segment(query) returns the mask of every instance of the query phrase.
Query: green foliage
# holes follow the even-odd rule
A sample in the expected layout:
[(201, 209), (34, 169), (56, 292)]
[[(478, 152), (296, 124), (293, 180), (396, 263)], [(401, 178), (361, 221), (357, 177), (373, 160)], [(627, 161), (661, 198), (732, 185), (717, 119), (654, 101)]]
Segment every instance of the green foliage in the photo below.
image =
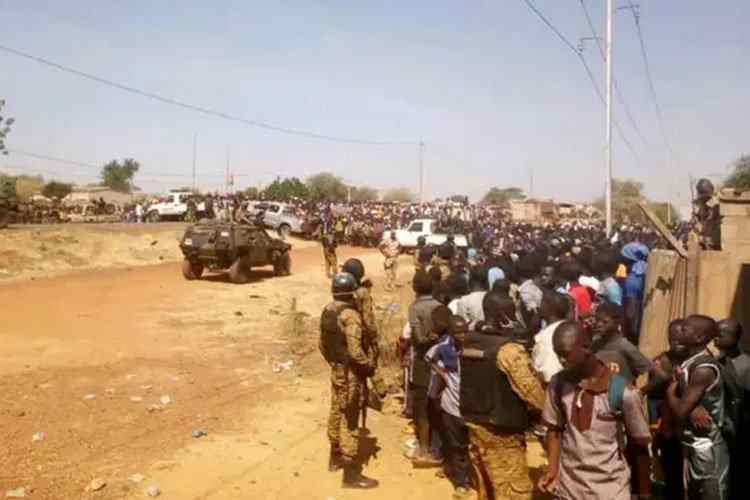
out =
[(319, 173), (308, 178), (306, 183), (309, 194), (309, 198), (313, 201), (328, 201), (341, 202), (347, 200), (348, 188), (340, 178), (330, 173)]
[(39, 176), (20, 175), (16, 177), (16, 193), (20, 202), (26, 202), (34, 195), (41, 193), (44, 183), (43, 177)]
[(369, 187), (363, 186), (352, 188), (351, 195), (351, 201), (356, 202), (377, 201), (379, 198), (378, 190)]
[(416, 201), (416, 195), (407, 188), (398, 188), (387, 191), (383, 196), (383, 202), (399, 202), (408, 203)]
[[(612, 207), (614, 220), (626, 222), (644, 222), (644, 217), (638, 205), (639, 202), (646, 201), (642, 193), (643, 187), (643, 183), (633, 180), (628, 179), (624, 180), (612, 179)], [(604, 214), (605, 212), (605, 199), (602, 197), (594, 201), (594, 206)]]
[(8, 134), (11, 130), (11, 126), (14, 122), (14, 118), (6, 118), (2, 116), (2, 111), (5, 104), (5, 100), (0, 100), (0, 153), (5, 155), (9, 154), (8, 153), (5, 143), (5, 140)]
[(286, 178), (282, 180), (277, 177), (263, 192), (264, 197), (267, 199), (271, 199), (282, 200), (292, 198), (301, 198), (305, 199), (308, 197), (309, 193), (307, 186), (299, 179), (295, 177), (291, 178)]
[(72, 192), (72, 186), (71, 184), (55, 181), (53, 180), (45, 184), (42, 189), (42, 193), (45, 197), (49, 198), (53, 198), (62, 199), (66, 196)]
[(260, 195), (259, 190), (255, 187), (250, 187), (246, 188), (241, 194), (242, 194), (247, 198), (251, 200), (258, 200)]
[(727, 178), (724, 183), (725, 186), (741, 190), (745, 190), (750, 189), (750, 155), (743, 155), (733, 162), (733, 171)]
[(510, 200), (523, 199), (525, 198), (523, 190), (517, 187), (511, 187), (505, 188), (493, 187), (485, 194), (480, 203), (483, 205), (492, 205), (504, 207), (508, 207)]
[(672, 204), (668, 202), (649, 201), (647, 205), (651, 210), (660, 220), (666, 224), (669, 223), (676, 223), (681, 221), (681, 216), (679, 210)]
[(133, 184), (133, 178), (140, 168), (140, 164), (136, 161), (128, 158), (124, 159), (122, 163), (116, 160), (111, 161), (104, 166), (101, 172), (102, 184), (117, 192), (130, 193), (137, 189)]

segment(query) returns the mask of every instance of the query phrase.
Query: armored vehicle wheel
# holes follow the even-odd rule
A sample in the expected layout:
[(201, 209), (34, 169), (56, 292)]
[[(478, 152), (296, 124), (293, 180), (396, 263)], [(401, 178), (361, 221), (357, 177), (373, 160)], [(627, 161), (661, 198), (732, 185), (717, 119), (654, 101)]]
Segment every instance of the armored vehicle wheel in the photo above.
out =
[(276, 276), (289, 276), (291, 273), (291, 258), (289, 252), (284, 252), (275, 259), (274, 264), (274, 271)]
[(0, 209), (0, 229), (4, 229), (5, 228), (9, 225), (11, 221), (11, 217), (9, 212), (1, 208)]
[(159, 213), (155, 210), (150, 212), (147, 215), (147, 221), (152, 223), (156, 223), (160, 222), (161, 218)]
[(229, 277), (231, 282), (237, 284), (244, 284), (249, 280), (249, 276), (250, 266), (245, 263), (245, 259), (239, 256), (228, 270)]
[(184, 259), (182, 265), (182, 272), (184, 277), (188, 280), (192, 280), (199, 279), (203, 272), (204, 266), (199, 263), (194, 263), (187, 259)]
[(291, 227), (287, 224), (281, 224), (283, 225), (279, 226), (278, 233), (281, 238), (285, 239), (289, 237), (291, 233)]

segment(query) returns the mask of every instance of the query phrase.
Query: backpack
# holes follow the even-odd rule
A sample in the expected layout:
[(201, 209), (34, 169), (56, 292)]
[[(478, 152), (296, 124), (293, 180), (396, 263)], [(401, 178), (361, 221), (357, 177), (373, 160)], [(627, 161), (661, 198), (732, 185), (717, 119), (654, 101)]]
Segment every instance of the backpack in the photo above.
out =
[[(624, 393), (628, 383), (624, 377), (613, 373), (610, 376), (607, 393), (609, 407), (617, 419), (621, 420), (623, 416)], [(563, 429), (567, 424), (568, 420), (568, 416), (562, 401), (562, 386), (564, 379), (558, 376), (554, 392), (555, 402), (562, 414), (564, 422)]]

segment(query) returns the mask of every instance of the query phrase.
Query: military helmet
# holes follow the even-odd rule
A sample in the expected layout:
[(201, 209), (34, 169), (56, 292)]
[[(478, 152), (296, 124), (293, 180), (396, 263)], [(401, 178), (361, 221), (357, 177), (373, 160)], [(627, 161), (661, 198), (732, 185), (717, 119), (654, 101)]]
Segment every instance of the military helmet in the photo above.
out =
[(332, 284), (332, 293), (334, 297), (340, 297), (351, 296), (357, 288), (357, 283), (355, 278), (351, 273), (345, 272), (340, 272), (333, 277)]
[(342, 269), (343, 272), (351, 274), (355, 279), (358, 284), (359, 284), (364, 276), (365, 272), (364, 266), (361, 260), (354, 258), (349, 259), (343, 264)]

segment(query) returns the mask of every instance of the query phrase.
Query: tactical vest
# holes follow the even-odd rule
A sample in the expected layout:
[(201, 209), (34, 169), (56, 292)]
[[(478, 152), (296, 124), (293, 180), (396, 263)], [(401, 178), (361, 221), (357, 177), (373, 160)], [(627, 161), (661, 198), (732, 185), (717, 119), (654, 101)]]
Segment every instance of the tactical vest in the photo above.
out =
[(325, 360), (330, 363), (337, 363), (346, 364), (348, 361), (347, 343), (345, 333), (339, 328), (338, 321), (339, 315), (346, 309), (354, 309), (352, 305), (341, 301), (334, 301), (325, 307), (321, 316), (320, 323), (320, 330), (319, 349)]
[[(462, 416), (469, 422), (492, 425), (502, 432), (524, 432), (528, 427), (529, 419), (526, 404), (513, 390), (507, 377), (497, 366), (497, 356), (501, 347), (514, 340), (510, 338), (471, 332), (467, 337), (463, 347), (461, 370), (460, 405)], [(481, 353), (481, 357), (474, 357), (475, 353)]]

